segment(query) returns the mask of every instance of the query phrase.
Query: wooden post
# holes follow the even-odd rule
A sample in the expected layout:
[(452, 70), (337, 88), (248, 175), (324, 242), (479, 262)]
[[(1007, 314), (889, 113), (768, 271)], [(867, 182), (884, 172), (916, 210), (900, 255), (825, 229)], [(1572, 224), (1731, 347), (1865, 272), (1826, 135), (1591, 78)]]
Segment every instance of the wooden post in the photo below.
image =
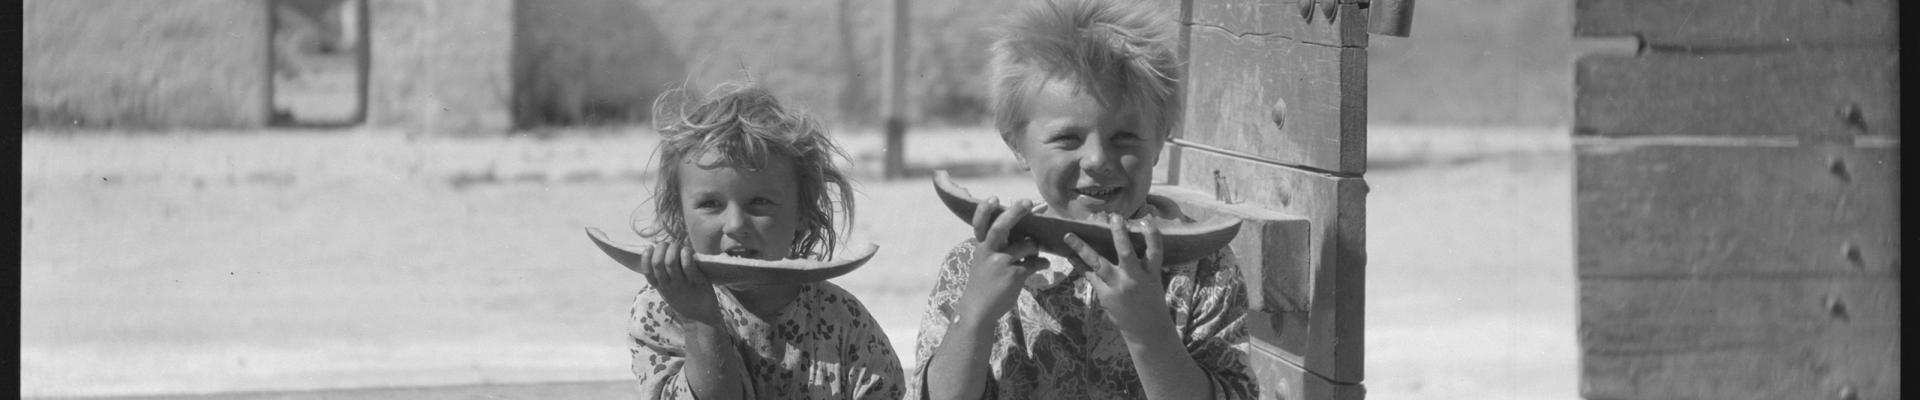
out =
[(1172, 139), (1170, 180), (1181, 189), (1164, 191), (1206, 213), (1224, 213), (1246, 220), (1233, 248), (1247, 280), (1251, 308), (1245, 321), (1250, 336), (1249, 361), (1263, 399), (1350, 400), (1364, 398), (1363, 369), (1365, 265), (1366, 76), (1367, 12), (1356, 2), (1319, 0), (1184, 0), (1181, 5), (1183, 52), (1188, 68), (1183, 95), (1187, 101), (1186, 118)]
[(1624, 0), (1577, 0), (1574, 32), (1581, 37), (1639, 37), (1640, 54), (1586, 56), (1577, 61), (1575, 81), (1576, 230), (1582, 396), (1589, 398), (1720, 398), (1891, 399), (1900, 397), (1900, 285), (1898, 57), (1894, 0), (1829, 1), (1659, 2)]
[(906, 96), (905, 91), (910, 40), (909, 33), (909, 0), (893, 0), (892, 32), (888, 54), (888, 63), (885, 69), (886, 84), (884, 133), (885, 137), (885, 152), (883, 162), (883, 178), (888, 179), (905, 178), (904, 155), (904, 136), (906, 128)]
[(1407, 37), (1410, 31), (1415, 0), (1371, 0), (1372, 2), (1369, 6), (1369, 16), (1370, 24), (1368, 28), (1369, 33), (1400, 37)]

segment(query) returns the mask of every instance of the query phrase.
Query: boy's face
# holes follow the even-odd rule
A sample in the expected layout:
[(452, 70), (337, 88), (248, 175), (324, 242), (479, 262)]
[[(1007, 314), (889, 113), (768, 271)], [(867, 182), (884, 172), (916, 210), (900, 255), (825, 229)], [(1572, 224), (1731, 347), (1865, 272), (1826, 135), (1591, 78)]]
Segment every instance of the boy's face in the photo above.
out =
[(1056, 79), (1046, 82), (1029, 103), (1029, 120), (1023, 132), (1008, 137), (1009, 145), (1032, 176), (1048, 208), (1046, 213), (1070, 219), (1082, 219), (1096, 212), (1109, 212), (1131, 217), (1143, 206), (1150, 187), (1152, 171), (1164, 142), (1158, 128), (1140, 114), (1107, 109), (1071, 82)]
[(798, 190), (792, 161), (780, 156), (770, 160), (758, 172), (721, 164), (717, 155), (709, 152), (685, 161), (677, 174), (681, 187), (681, 205), (690, 244), (698, 254), (725, 254), (740, 257), (767, 260), (786, 259), (798, 232)]

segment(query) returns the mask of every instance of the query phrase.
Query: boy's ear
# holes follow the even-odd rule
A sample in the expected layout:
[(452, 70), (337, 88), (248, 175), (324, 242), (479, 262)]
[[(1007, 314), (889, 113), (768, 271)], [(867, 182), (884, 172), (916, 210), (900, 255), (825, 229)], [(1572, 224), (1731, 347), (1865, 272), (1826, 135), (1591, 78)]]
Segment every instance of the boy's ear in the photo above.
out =
[(1018, 167), (1023, 171), (1028, 171), (1029, 169), (1028, 161), (1026, 160), (1024, 152), (1022, 152), (1018, 145), (1010, 142), (1006, 143), (1016, 159)]
[(1028, 163), (1025, 158), (1025, 154), (1017, 143), (1016, 137), (1025, 133), (1020, 132), (1013, 132), (1011, 133), (1002, 133), (1003, 144), (1005, 144), (1014, 155), (1020, 169), (1024, 171), (1029, 169)]

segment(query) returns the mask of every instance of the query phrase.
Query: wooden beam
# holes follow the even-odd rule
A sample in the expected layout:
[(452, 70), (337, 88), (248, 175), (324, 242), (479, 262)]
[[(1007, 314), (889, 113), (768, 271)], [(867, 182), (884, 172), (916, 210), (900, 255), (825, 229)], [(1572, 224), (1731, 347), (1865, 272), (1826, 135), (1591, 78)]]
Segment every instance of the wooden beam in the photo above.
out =
[(1295, 400), (1299, 399), (1322, 400), (1359, 400), (1364, 398), (1365, 388), (1360, 384), (1346, 384), (1329, 381), (1281, 358), (1273, 348), (1259, 344), (1249, 346), (1248, 356), (1250, 373), (1259, 379), (1256, 398), (1262, 400)]
[(1591, 56), (1578, 60), (1576, 70), (1575, 134), (1615, 137), (1624, 136), (1675, 135), (1760, 137), (1777, 136), (1853, 137), (1858, 136), (1898, 137), (1898, 53), (1890, 48), (1817, 51), (1700, 54), (1652, 53), (1637, 57)]
[(1615, 145), (1597, 142), (1576, 144), (1576, 207), (1578, 270), (1580, 277), (1857, 276), (1898, 277), (1900, 257), (1899, 161), (1898, 148)]
[(1900, 321), (1900, 281), (1891, 277), (1858, 276), (1839, 278), (1582, 278), (1579, 289), (1582, 346), (1597, 353), (1655, 353), (1688, 348), (1764, 347), (1775, 341), (1792, 340), (1834, 332), (1897, 328)]
[(1180, 139), (1238, 151), (1286, 164), (1356, 175), (1365, 171), (1366, 77), (1365, 50), (1354, 48), (1333, 48), (1262, 36), (1237, 36), (1217, 28), (1195, 27), (1191, 32), (1187, 115)]
[[(1186, 148), (1182, 149), (1181, 186), (1205, 193), (1224, 193), (1228, 203), (1268, 209), (1281, 213), (1303, 217), (1309, 221), (1308, 252), (1309, 275), (1313, 289), (1309, 305), (1308, 342), (1301, 357), (1303, 367), (1335, 382), (1356, 383), (1363, 379), (1362, 347), (1365, 262), (1365, 182), (1358, 178), (1346, 178)], [(1281, 327), (1276, 332), (1288, 332), (1289, 328)]]
[(1864, 44), (1891, 47), (1897, 44), (1896, 28), (1897, 16), (1895, 0), (1577, 0), (1575, 4), (1574, 34), (1582, 37), (1639, 36), (1648, 46), (1705, 49), (1768, 47), (1840, 47)]
[(1899, 397), (1899, 282), (1897, 278), (1681, 279), (1580, 279), (1580, 341), (1584, 381), (1582, 395), (1588, 398), (1799, 398), (1870, 399)]
[(1353, 1), (1299, 0), (1276, 1), (1272, 0), (1221, 0), (1217, 1), (1194, 1), (1188, 23), (1192, 26), (1203, 26), (1226, 31), (1236, 35), (1264, 36), (1323, 46), (1342, 47), (1365, 47), (1367, 43), (1367, 13)]

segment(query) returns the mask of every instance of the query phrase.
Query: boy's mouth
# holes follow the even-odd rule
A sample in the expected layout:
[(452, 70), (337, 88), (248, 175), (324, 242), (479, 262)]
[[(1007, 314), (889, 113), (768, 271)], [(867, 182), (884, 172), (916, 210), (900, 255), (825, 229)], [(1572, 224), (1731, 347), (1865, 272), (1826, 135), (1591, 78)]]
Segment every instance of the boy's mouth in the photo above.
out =
[(1088, 187), (1082, 187), (1074, 189), (1074, 193), (1084, 197), (1102, 202), (1111, 202), (1118, 199), (1123, 190), (1122, 186), (1092, 186)]

